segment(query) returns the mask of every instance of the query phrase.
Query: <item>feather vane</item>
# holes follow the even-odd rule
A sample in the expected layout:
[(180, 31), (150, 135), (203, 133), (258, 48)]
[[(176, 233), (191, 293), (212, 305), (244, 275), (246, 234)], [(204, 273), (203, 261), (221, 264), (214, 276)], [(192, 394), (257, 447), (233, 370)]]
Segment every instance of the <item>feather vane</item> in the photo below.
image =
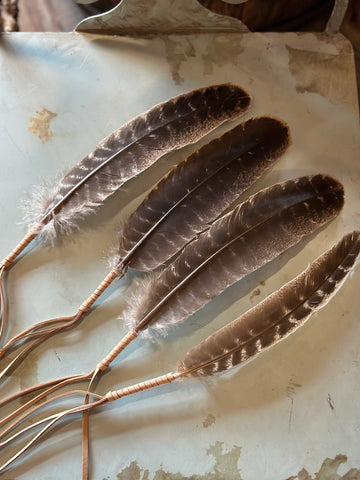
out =
[(187, 243), (212, 222), (264, 173), (282, 154), (290, 145), (290, 136), (288, 126), (280, 120), (268, 116), (249, 120), (206, 145), (179, 164), (156, 186), (123, 226), (119, 234), (119, 247), (112, 264), (120, 272), (127, 266), (143, 271), (152, 270), (167, 261)]
[(339, 213), (343, 205), (343, 186), (333, 178), (322, 175), (302, 177), (269, 187), (258, 193), (226, 215), (215, 222), (195, 240), (187, 245), (179, 257), (165, 269), (140, 286), (134, 297), (134, 301), (125, 314), (125, 318), (133, 329), (148, 334), (146, 327), (150, 324), (152, 328), (161, 331), (172, 325), (183, 321), (235, 282), (264, 265), (332, 219)]
[(347, 235), (337, 244), (315, 260), (305, 271), (236, 320), (209, 337), (188, 352), (178, 366), (177, 371), (184, 375), (194, 377), (207, 376), (224, 371), (247, 360), (282, 340), (303, 325), (311, 315), (326, 305), (340, 288), (355, 265), (359, 257), (360, 249), (360, 232), (356, 231)]
[(225, 121), (234, 119), (247, 110), (250, 102), (250, 97), (241, 87), (231, 84), (222, 84), (199, 89), (173, 98), (153, 108), (132, 120), (100, 142), (93, 151), (69, 171), (55, 187), (35, 191), (33, 200), (28, 203), (28, 217), (40, 224), (39, 233), (43, 239), (52, 240), (59, 234), (69, 232), (76, 224), (77, 220), (91, 213), (98, 207), (125, 182), (142, 172), (162, 156), (189, 143), (193, 143)]

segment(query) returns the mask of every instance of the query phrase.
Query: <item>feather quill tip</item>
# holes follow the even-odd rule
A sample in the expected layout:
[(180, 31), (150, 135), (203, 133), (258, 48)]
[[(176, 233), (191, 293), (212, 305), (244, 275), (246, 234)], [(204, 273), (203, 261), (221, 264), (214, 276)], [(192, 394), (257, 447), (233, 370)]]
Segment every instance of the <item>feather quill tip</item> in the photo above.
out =
[[(152, 290), (153, 286), (156, 285), (157, 273), (155, 272), (147, 275), (144, 279), (140, 279), (136, 280), (134, 288), (128, 296), (127, 301), (127, 307), (123, 313), (121, 317), (129, 329), (137, 331), (138, 321), (139, 317), (143, 311), (148, 302), (148, 297), (147, 292)], [(141, 336), (145, 338), (149, 338), (152, 336), (147, 328), (141, 331)]]
[[(43, 225), (40, 223), (44, 215), (44, 211), (47, 211), (52, 202), (54, 197), (57, 193), (58, 188), (56, 181), (55, 184), (44, 183), (41, 185), (34, 186), (28, 199), (23, 200), (21, 203), (21, 208), (23, 212), (23, 219), (22, 223), (31, 228), (37, 224), (39, 225), (38, 232), (39, 236), (39, 240), (45, 244), (54, 245), (58, 237), (63, 234), (67, 235), (72, 231), (79, 228), (76, 222), (69, 219), (65, 219), (62, 221), (55, 220), (50, 220), (47, 224)], [(94, 209), (87, 211), (84, 216), (93, 211)]]

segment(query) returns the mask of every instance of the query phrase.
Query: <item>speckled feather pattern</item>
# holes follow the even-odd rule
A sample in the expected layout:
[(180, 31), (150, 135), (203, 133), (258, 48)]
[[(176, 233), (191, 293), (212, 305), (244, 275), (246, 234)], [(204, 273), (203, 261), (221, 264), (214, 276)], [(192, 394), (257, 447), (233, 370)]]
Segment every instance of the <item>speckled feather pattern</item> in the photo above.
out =
[(95, 211), (104, 201), (109, 196), (127, 181), (142, 172), (162, 156), (170, 151), (195, 142), (225, 121), (234, 119), (247, 110), (250, 102), (250, 96), (241, 88), (232, 84), (222, 84), (199, 89), (173, 98), (153, 108), (132, 120), (111, 134), (97, 145), (96, 149), (69, 171), (55, 187), (36, 189), (32, 199), (29, 203), (27, 217), (33, 221), (42, 223), (41, 238), (52, 241), (58, 234), (67, 233), (76, 225), (79, 219)]
[(187, 353), (178, 367), (178, 372), (185, 372), (190, 371), (187, 376), (207, 376), (224, 371), (251, 358), (285, 338), (305, 323), (311, 315), (326, 305), (340, 288), (355, 265), (359, 257), (360, 247), (360, 232), (356, 231), (347, 235), (337, 244), (315, 260), (305, 271), (236, 320), (209, 337)]
[(158, 267), (167, 261), (219, 216), (227, 208), (269, 168), (273, 165), (289, 146), (290, 140), (289, 127), (279, 119), (268, 117), (259, 117), (243, 123), (206, 145), (179, 164), (160, 182), (124, 224), (119, 234), (119, 247), (113, 264), (118, 270), (122, 270), (124, 264), (141, 271), (148, 271)]
[(342, 209), (344, 198), (343, 186), (331, 177), (320, 175), (302, 177), (269, 187), (261, 191), (217, 221), (184, 249), (181, 255), (165, 269), (152, 277), (145, 285), (140, 285), (137, 292), (138, 298), (136, 306), (130, 306), (125, 316), (132, 327), (146, 334), (148, 325), (160, 331), (182, 322), (235, 282), (269, 262), (309, 234), (335, 217)]

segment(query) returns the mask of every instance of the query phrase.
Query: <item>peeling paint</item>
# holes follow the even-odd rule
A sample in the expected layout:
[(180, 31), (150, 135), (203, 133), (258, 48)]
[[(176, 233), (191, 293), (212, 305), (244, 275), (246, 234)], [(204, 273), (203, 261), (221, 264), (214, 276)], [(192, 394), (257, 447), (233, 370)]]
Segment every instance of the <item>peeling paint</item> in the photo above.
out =
[(51, 131), (50, 127), (50, 123), (53, 118), (57, 116), (57, 114), (52, 112), (45, 108), (40, 112), (36, 112), (36, 117), (30, 117), (30, 125), (28, 129), (29, 132), (36, 136), (41, 140), (43, 144), (55, 137), (55, 134)]
[(117, 475), (117, 479), (120, 480), (147, 480), (145, 479), (149, 477), (149, 472), (150, 471), (141, 469), (137, 462), (133, 461), (132, 463), (121, 472)]
[(208, 414), (206, 418), (202, 423), (204, 428), (207, 428), (214, 424), (216, 421), (216, 417), (212, 414)]
[[(334, 104), (348, 104), (354, 113), (356, 113), (357, 104), (355, 79), (353, 79), (354, 83), (354, 88), (350, 88), (353, 70), (353, 59), (352, 52), (347, 50), (347, 44), (339, 47), (337, 54), (327, 54), (323, 52), (309, 51), (286, 46), (289, 54), (289, 69), (296, 81), (296, 91), (299, 93), (316, 93), (328, 99)], [(328, 74), (332, 70), (334, 74)]]
[(260, 295), (261, 291), (259, 288), (257, 288), (251, 293), (250, 297), (250, 301), (252, 301), (254, 297)]
[(308, 471), (304, 468), (295, 476), (291, 476), (286, 480), (360, 480), (360, 469), (353, 468), (349, 470), (342, 476), (338, 475), (338, 470), (341, 464), (347, 463), (347, 456), (340, 454), (333, 459), (326, 458), (320, 468), (318, 472), (311, 476)]
[(168, 36), (163, 36), (165, 37), (161, 37), (163, 41), (165, 46), (166, 56), (166, 60), (170, 68), (171, 75), (173, 80), (176, 85), (182, 84), (184, 80), (180, 73), (181, 64), (191, 57), (195, 57), (195, 48), (189, 40), (183, 41), (178, 42), (172, 39)]
[[(225, 453), (223, 451), (223, 442), (218, 441), (207, 450), (207, 454), (215, 458), (215, 464), (212, 471), (203, 475), (196, 475), (184, 476), (180, 473), (171, 473), (161, 469), (154, 471), (153, 480), (218, 480), (222, 479), (231, 480), (241, 480), (240, 472), (238, 468), (238, 463), (241, 452), (241, 447), (233, 446), (229, 452)], [(117, 475), (117, 480), (150, 480), (150, 473), (148, 469), (141, 468), (137, 462), (133, 461)]]
[(203, 71), (204, 75), (211, 75), (214, 71), (214, 65), (222, 67), (228, 64), (237, 65), (239, 61), (238, 56), (245, 50), (241, 45), (241, 37), (236, 37), (218, 34), (211, 37), (211, 39), (206, 48), (206, 53), (201, 56), (204, 62), (204, 66)]

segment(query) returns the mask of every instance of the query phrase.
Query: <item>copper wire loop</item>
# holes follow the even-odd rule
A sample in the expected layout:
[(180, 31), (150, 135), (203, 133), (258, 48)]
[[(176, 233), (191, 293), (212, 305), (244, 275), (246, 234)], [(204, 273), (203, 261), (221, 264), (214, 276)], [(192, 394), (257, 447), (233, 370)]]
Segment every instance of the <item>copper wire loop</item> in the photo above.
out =
[(107, 369), (110, 364), (125, 347), (133, 340), (138, 336), (138, 333), (134, 330), (130, 330), (123, 338), (113, 349), (101, 362), (97, 365), (96, 370), (101, 371), (103, 371)]
[(109, 402), (117, 400), (122, 397), (142, 391), (148, 389), (168, 383), (170, 383), (180, 376), (175, 372), (170, 372), (170, 373), (133, 385), (120, 390), (115, 391), (111, 391), (106, 394), (105, 397)]
[(88, 299), (84, 301), (78, 310), (84, 313), (88, 311), (98, 298), (114, 280), (116, 277), (120, 275), (119, 271), (117, 269), (113, 269), (105, 278)]
[(16, 258), (30, 243), (38, 234), (39, 232), (39, 228), (40, 224), (36, 224), (26, 235), (22, 240), (13, 250), (1, 263), (1, 265), (5, 268), (3, 269), (7, 269)]

